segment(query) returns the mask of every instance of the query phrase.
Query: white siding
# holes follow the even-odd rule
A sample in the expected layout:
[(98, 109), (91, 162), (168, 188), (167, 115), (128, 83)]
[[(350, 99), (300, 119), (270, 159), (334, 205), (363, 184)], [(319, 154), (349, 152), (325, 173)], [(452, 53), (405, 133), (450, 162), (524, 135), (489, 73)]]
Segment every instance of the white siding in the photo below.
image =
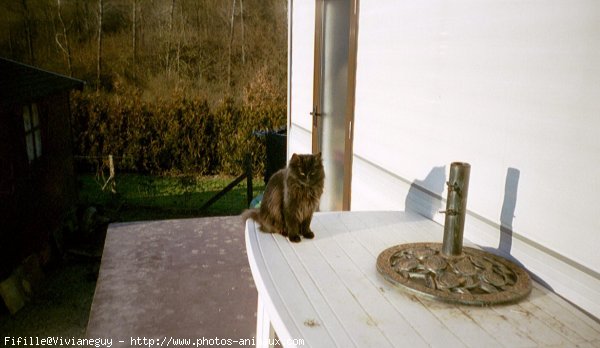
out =
[[(468, 206), (470, 211), (464, 236), (474, 242), (494, 248), (499, 248), (501, 215), (507, 205), (515, 211), (501, 222), (516, 231), (509, 252), (560, 293), (600, 318), (600, 257), (597, 250), (600, 246), (600, 135), (600, 2), (575, 0), (551, 1), (413, 1), (384, 0), (375, 2), (361, 1), (360, 7), (352, 196), (352, 209), (405, 209), (405, 202), (425, 215), (441, 206), (440, 201), (428, 199), (422, 190), (409, 189), (412, 181), (437, 195), (445, 196), (445, 176), (452, 161), (466, 161), (472, 165)], [(517, 173), (516, 180), (507, 184), (507, 173)], [(432, 214), (435, 221), (442, 221), (438, 214)]]
[(313, 100), (314, 39), (315, 17), (315, 1), (296, 1), (290, 0), (288, 4), (291, 11), (289, 21), (291, 28), (291, 45), (289, 56), (290, 61), (289, 76), (291, 83), (289, 94), (290, 98), (290, 105), (288, 118), (291, 122), (288, 127), (288, 159), (292, 153), (311, 153), (311, 142), (312, 118), (310, 114), (312, 110)]

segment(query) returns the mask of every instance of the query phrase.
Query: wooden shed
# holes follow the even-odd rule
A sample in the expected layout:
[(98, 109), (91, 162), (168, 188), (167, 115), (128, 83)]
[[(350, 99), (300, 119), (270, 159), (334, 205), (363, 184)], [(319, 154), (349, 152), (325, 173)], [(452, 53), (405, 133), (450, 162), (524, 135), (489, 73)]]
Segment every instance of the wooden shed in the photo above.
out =
[(553, 2), (519, 1), (431, 1), (289, 0), (288, 135), (288, 154), (322, 151), (327, 177), (320, 210), (411, 210), (442, 224), (445, 218), (439, 211), (445, 207), (447, 174), (452, 161), (472, 164), (465, 238), (483, 247), (516, 260), (557, 293), (600, 318), (600, 212), (598, 202), (600, 194), (600, 67), (600, 2), (578, 0)]
[(9, 60), (0, 58), (0, 257), (0, 279), (6, 278), (23, 259), (33, 253), (38, 253), (47, 248), (52, 231), (58, 227), (68, 209), (76, 203), (77, 191), (73, 160), (69, 94), (71, 90), (83, 88), (82, 81)]

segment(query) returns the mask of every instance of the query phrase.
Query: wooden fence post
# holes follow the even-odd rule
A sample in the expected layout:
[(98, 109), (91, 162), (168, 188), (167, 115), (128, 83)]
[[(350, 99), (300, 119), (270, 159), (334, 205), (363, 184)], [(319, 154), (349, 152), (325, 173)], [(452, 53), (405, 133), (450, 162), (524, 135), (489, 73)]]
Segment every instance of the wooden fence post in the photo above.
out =
[(111, 187), (111, 192), (114, 194), (116, 194), (116, 189), (115, 170), (113, 156), (111, 155), (108, 156), (109, 162), (109, 180), (111, 180), (110, 189)]
[[(109, 175), (109, 177), (105, 182), (101, 190), (104, 191), (107, 187), (111, 187), (110, 188), (111, 193), (115, 194), (117, 193), (116, 188), (115, 168), (114, 163), (113, 157), (112, 155), (108, 155)], [(104, 174), (102, 173), (101, 172), (102, 178), (104, 178)], [(103, 171), (104, 170), (101, 166), (102, 170)]]
[(253, 198), (253, 185), (252, 178), (253, 180), (252, 165), (252, 159), (250, 154), (247, 154), (245, 160), (246, 168), (247, 190), (247, 204), (249, 208)]

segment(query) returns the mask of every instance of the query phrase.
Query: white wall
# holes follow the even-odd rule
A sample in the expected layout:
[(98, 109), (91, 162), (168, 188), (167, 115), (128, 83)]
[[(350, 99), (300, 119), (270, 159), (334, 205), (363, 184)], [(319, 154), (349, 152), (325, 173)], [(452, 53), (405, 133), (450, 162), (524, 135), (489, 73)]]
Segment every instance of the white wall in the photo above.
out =
[(313, 99), (314, 36), (315, 20), (315, 1), (295, 1), (289, 0), (287, 9), (291, 12), (287, 22), (291, 24), (291, 46), (288, 53), (289, 64), (288, 73), (289, 82), (288, 101), (289, 105), (288, 112), (288, 159), (294, 153), (311, 153), (312, 145), (312, 117), (309, 113), (312, 111)]
[[(503, 239), (501, 250), (510, 253), (559, 293), (600, 318), (600, 207), (598, 203), (600, 196), (600, 1), (591, 0), (533, 1), (452, 0), (422, 1), (381, 0), (360, 2), (360, 7), (352, 196), (352, 209), (404, 209), (406, 205), (438, 221), (444, 221), (434, 212), (444, 204), (432, 197), (446, 195), (445, 181), (451, 161), (468, 161), (472, 166), (468, 203), (469, 213), (465, 237), (481, 245), (499, 249), (501, 223), (514, 231), (513, 239)], [(410, 188), (413, 182), (425, 189)]]

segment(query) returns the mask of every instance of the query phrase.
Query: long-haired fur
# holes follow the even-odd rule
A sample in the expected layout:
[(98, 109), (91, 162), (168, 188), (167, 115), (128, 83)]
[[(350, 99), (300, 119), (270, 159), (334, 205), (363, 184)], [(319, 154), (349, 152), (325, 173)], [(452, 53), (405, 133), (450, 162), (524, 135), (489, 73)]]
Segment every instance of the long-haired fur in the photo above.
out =
[(262, 232), (273, 233), (278, 233), (288, 237), (293, 243), (301, 240), (300, 235), (306, 238), (313, 238), (314, 234), (310, 228), (313, 213), (318, 207), (323, 190), (325, 176), (320, 153), (313, 155), (302, 155), (294, 154), (290, 160), (288, 167), (280, 170), (271, 177), (267, 185), (260, 208), (246, 210), (242, 215), (243, 219), (252, 219), (258, 223)]

